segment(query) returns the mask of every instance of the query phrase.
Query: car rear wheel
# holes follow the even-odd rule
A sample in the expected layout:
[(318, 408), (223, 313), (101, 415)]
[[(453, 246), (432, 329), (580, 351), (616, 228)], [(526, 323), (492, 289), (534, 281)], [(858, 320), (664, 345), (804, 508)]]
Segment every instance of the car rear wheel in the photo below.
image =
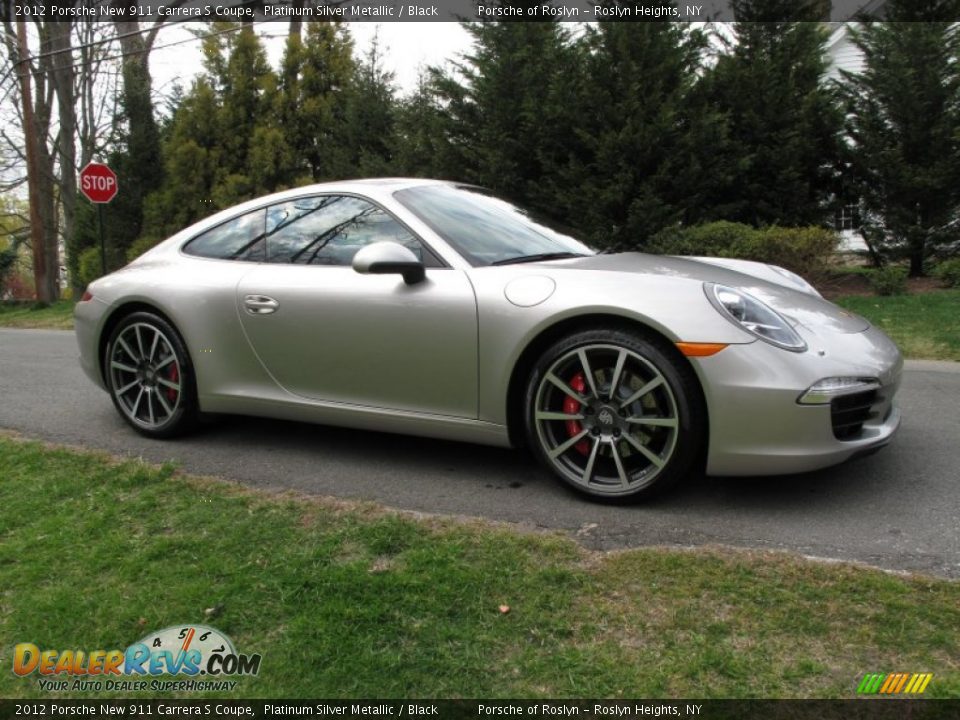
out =
[(584, 331), (564, 338), (545, 352), (532, 373), (526, 396), (526, 426), (528, 439), (539, 460), (574, 489), (594, 497), (625, 500), (644, 499), (662, 491), (690, 473), (697, 462), (705, 437), (704, 410), (695, 374), (667, 343), (619, 329)]
[(184, 432), (193, 426), (197, 418), (196, 390), (192, 367), (185, 345), (174, 327), (160, 316), (147, 312), (136, 312), (123, 319), (112, 332), (106, 350), (105, 361), (107, 386), (114, 404), (124, 420), (140, 433), (150, 437), (161, 438), (170, 437)]

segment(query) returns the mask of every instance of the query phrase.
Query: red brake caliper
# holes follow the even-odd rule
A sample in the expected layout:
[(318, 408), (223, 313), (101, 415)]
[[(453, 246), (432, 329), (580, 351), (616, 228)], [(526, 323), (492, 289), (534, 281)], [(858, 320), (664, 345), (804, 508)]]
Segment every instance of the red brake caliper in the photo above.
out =
[[(574, 397), (566, 396), (563, 401), (562, 409), (564, 413), (574, 415), (579, 413), (581, 406), (579, 402)], [(578, 393), (582, 393), (586, 390), (585, 376), (581, 371), (571, 378), (569, 383), (571, 388)], [(574, 437), (582, 432), (582, 426), (578, 420), (568, 420), (565, 424), (569, 437)], [(587, 455), (589, 451), (589, 442), (585, 439), (579, 442), (575, 445), (575, 449), (583, 455)]]
[[(169, 379), (172, 383), (177, 383), (179, 379), (178, 369), (176, 363), (172, 363), (170, 368)], [(172, 388), (167, 388), (167, 397), (170, 402), (174, 402), (176, 399), (176, 391)]]

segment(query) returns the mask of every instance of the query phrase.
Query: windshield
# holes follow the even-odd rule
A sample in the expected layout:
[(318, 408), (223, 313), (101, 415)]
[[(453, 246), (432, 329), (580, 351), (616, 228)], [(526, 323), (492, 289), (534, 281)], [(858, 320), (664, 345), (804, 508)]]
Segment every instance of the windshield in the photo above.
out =
[(592, 249), (528, 211), (486, 194), (481, 189), (443, 185), (431, 185), (411, 188), (396, 192), (394, 197), (428, 225), (474, 266), (549, 259), (553, 256), (562, 257), (593, 255)]

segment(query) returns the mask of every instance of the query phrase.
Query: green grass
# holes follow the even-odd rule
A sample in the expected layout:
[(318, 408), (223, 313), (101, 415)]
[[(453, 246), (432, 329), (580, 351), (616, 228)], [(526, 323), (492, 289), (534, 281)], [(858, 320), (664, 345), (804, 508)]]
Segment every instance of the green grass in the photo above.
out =
[(836, 300), (838, 304), (862, 315), (885, 331), (899, 345), (905, 356), (913, 358), (960, 361), (960, 290), (943, 290), (934, 292), (884, 297), (856, 296), (843, 297)]
[(64, 300), (45, 307), (39, 307), (31, 303), (12, 303), (4, 302), (0, 303), (0, 327), (58, 329), (73, 329), (73, 302)]
[[(588, 552), (564, 536), (526, 533), (481, 523), (405, 516), (372, 506), (257, 492), (222, 482), (179, 475), (171, 466), (160, 467), (0, 437), (0, 666), (0, 697), (40, 696), (35, 676), (20, 679), (9, 672), (13, 644), (32, 641), (43, 649), (122, 649), (154, 630), (180, 623), (209, 623), (231, 636), (240, 652), (263, 654), (260, 676), (242, 680), (231, 696), (266, 697), (852, 697), (864, 672), (934, 672), (927, 696), (960, 697), (960, 583), (922, 577), (904, 577), (852, 566), (816, 563), (786, 554), (652, 549), (605, 554)], [(206, 620), (205, 608), (221, 607), (214, 620)]]

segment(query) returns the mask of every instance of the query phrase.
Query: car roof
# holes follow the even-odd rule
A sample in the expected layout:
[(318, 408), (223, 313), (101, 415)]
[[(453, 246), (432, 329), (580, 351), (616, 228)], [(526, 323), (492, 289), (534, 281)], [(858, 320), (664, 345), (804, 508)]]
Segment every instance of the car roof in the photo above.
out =
[(348, 190), (352, 188), (376, 188), (387, 192), (391, 192), (417, 186), (424, 185), (452, 184), (448, 181), (420, 178), (390, 177), (386, 178), (370, 178), (329, 182), (302, 186), (285, 191), (279, 194), (293, 193), (298, 194), (305, 192), (316, 191), (328, 192), (332, 190)]

